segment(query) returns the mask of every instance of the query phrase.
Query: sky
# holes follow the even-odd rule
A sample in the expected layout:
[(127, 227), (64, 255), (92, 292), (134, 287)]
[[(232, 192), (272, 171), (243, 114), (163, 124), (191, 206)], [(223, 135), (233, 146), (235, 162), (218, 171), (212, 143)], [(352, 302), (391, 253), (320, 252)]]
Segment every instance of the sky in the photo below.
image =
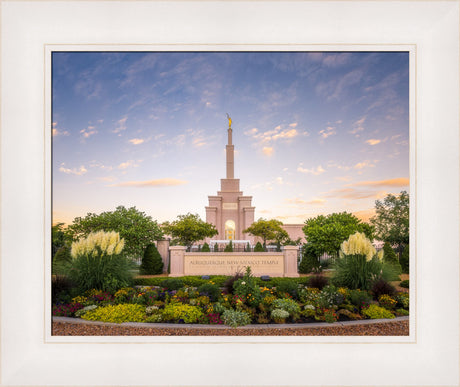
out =
[(71, 223), (75, 217), (115, 210), (116, 206), (135, 207), (159, 222), (171, 221), (181, 214), (198, 213), (204, 221), (208, 195), (216, 195), (226, 171), (225, 156), (228, 122), (226, 114), (231, 116), (235, 151), (235, 178), (240, 178), (240, 187), (244, 195), (251, 196), (256, 218), (277, 219), (285, 223), (304, 223), (306, 219), (322, 214), (347, 211), (366, 221), (373, 213), (375, 201), (409, 188), (409, 56), (407, 52), (54, 52), (52, 58), (52, 138), (53, 222)]

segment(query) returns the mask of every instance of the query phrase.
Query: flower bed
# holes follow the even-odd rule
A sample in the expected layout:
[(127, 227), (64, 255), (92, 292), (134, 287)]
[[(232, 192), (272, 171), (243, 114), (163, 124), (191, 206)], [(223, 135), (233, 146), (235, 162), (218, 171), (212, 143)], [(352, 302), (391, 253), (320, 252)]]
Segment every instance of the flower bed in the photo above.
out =
[(233, 327), (251, 324), (265, 324), (327, 322), (358, 320), (369, 318), (377, 319), (408, 315), (409, 297), (407, 293), (398, 292), (393, 294), (375, 294), (371, 291), (357, 290), (334, 286), (329, 284), (320, 289), (292, 280), (274, 281), (262, 287), (259, 279), (252, 277), (249, 268), (244, 276), (227, 281), (223, 287), (218, 286), (212, 279), (200, 282), (199, 286), (191, 286), (181, 279), (167, 279), (158, 286), (148, 286), (126, 287), (112, 293), (106, 291), (92, 290), (73, 298), (71, 302), (53, 304), (53, 316), (79, 317), (86, 320), (113, 322), (188, 323), (199, 324), (223, 324)]

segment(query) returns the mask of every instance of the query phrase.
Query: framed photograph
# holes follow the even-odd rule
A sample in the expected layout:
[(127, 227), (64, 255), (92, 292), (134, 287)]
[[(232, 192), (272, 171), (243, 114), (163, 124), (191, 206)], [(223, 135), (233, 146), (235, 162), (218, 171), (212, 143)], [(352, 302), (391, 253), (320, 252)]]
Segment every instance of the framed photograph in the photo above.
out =
[[(2, 385), (402, 385), (459, 385), (459, 299), (459, 75), (459, 3), (429, 1), (392, 3), (378, 2), (159, 2), (2, 2), (2, 100), (1, 381)], [(243, 215), (278, 218), (293, 226), (290, 233), (308, 217), (346, 210), (366, 220), (375, 200), (406, 190), (410, 193), (410, 315), (408, 336), (175, 336), (67, 336), (51, 334), (51, 226), (57, 222), (70, 223), (75, 217), (112, 210), (118, 205), (135, 206), (165, 221), (188, 212), (199, 212), (203, 219), (221, 219), (222, 229), (206, 243), (226, 239), (247, 242), (241, 220), (224, 222), (224, 215), (236, 210), (228, 203), (214, 214), (212, 208), (226, 192), (241, 191), (237, 202), (248, 202)]]

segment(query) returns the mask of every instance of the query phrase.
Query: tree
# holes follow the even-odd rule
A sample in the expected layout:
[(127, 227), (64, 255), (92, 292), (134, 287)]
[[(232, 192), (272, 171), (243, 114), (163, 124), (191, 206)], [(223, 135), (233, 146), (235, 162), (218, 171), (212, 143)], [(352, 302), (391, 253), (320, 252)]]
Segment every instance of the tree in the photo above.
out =
[(233, 247), (231, 239), (230, 241), (226, 246), (224, 250), (224, 252), (233, 252)]
[(64, 245), (58, 249), (52, 260), (52, 274), (55, 275), (59, 275), (63, 273), (64, 271), (65, 266), (70, 262), (72, 258), (70, 254), (70, 249), (68, 246)]
[(268, 220), (261, 218), (256, 222), (252, 223), (253, 224), (243, 231), (243, 233), (248, 233), (254, 236), (262, 237), (264, 248), (266, 245), (267, 241), (275, 241), (281, 243), (285, 240), (289, 239), (287, 232), (281, 227), (283, 224), (282, 222), (274, 219)]
[(371, 223), (374, 225), (376, 233), (376, 237), (383, 241), (388, 242), (392, 245), (398, 245), (399, 258), (401, 259), (403, 249), (409, 242), (409, 195), (406, 191), (402, 191), (399, 195), (388, 194), (382, 201), (378, 200), (375, 203), (376, 215), (371, 219)]
[(179, 215), (176, 221), (163, 223), (162, 227), (165, 233), (169, 235), (173, 238), (172, 242), (181, 244), (187, 246), (189, 251), (194, 243), (207, 237), (211, 238), (218, 233), (218, 232), (214, 225), (202, 221), (198, 214), (187, 213), (186, 215)]
[(338, 254), (341, 245), (348, 237), (356, 232), (361, 232), (365, 234), (367, 238), (372, 239), (373, 235), (373, 227), (367, 223), (363, 222), (351, 213), (343, 212), (341, 213), (334, 213), (326, 216), (322, 215), (306, 220), (305, 225), (302, 229), (306, 237), (307, 242), (318, 256), (323, 253), (332, 254)]
[(403, 273), (409, 273), (409, 256), (410, 251), (409, 244), (407, 244), (404, 248), (402, 255), (400, 259), (400, 263), (402, 268)]
[(383, 247), (383, 261), (387, 263), (393, 265), (398, 274), (401, 274), (402, 270), (401, 266), (399, 262), (398, 258), (390, 244), (386, 241)]
[(96, 231), (116, 231), (125, 241), (125, 245), (124, 252), (126, 256), (133, 258), (141, 257), (147, 245), (151, 244), (155, 241), (161, 239), (163, 235), (162, 231), (158, 224), (149, 216), (133, 207), (127, 209), (123, 206), (118, 206), (115, 211), (104, 212), (100, 214), (88, 213), (86, 217), (78, 217), (74, 219), (73, 224), (68, 227), (70, 233), (74, 241)]
[(209, 244), (205, 242), (201, 250), (201, 252), (210, 252), (210, 248)]
[(302, 259), (299, 266), (299, 272), (305, 274), (318, 270), (320, 266), (320, 262), (314, 250), (311, 245), (307, 244), (303, 250)]
[(162, 274), (164, 265), (162, 258), (155, 245), (150, 243), (145, 249), (143, 257), (142, 262), (139, 268), (140, 274), (147, 275)]
[(71, 239), (64, 228), (64, 223), (58, 223), (52, 226), (52, 257), (54, 257), (58, 250), (63, 247), (68, 246)]
[(257, 242), (254, 249), (254, 252), (264, 252), (265, 250), (261, 243), (259, 242)]

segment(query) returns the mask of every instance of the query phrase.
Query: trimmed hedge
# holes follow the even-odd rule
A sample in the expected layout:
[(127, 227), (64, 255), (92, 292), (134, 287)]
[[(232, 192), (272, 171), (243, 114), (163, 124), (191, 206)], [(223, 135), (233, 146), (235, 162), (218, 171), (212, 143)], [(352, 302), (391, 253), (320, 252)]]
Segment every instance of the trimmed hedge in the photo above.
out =
[[(184, 282), (184, 286), (189, 286), (198, 287), (210, 281), (215, 282), (213, 283), (220, 287), (223, 287), (226, 280), (230, 278), (230, 276), (218, 275), (211, 275), (209, 280), (202, 279), (201, 276), (192, 276), (174, 277), (179, 278)], [(308, 285), (309, 279), (311, 277), (300, 277), (296, 278), (278, 277), (274, 277), (267, 281), (263, 281), (258, 277), (254, 277), (255, 282), (258, 286), (275, 287), (282, 283), (286, 282), (293, 281), (299, 284)], [(153, 277), (151, 278), (134, 278), (134, 286), (161, 286), (161, 282), (170, 277)]]

